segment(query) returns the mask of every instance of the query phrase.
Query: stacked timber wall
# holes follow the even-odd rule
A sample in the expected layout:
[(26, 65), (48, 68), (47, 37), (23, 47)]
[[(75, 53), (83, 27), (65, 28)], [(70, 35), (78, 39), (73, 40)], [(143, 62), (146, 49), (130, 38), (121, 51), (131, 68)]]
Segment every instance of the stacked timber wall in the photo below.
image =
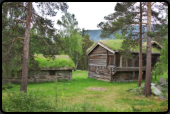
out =
[[(51, 82), (56, 80), (57, 78), (57, 82), (59, 80), (67, 79), (65, 80), (72, 80), (72, 70), (57, 70), (55, 71), (55, 75), (49, 75), (49, 72), (51, 71), (47, 70), (41, 70), (40, 72), (36, 73), (31, 73), (31, 75), (28, 75), (28, 83), (35, 82)], [(14, 83), (21, 83), (21, 79), (22, 73), (20, 72), (18, 73), (16, 78), (14, 77), (8, 77), (4, 75), (2, 77), (2, 84), (5, 84), (9, 82)]]
[[(117, 81), (117, 80), (121, 81), (126, 80), (138, 80), (139, 72), (140, 71), (122, 71), (124, 72), (120, 71), (118, 71), (113, 75), (112, 76), (112, 81)], [(145, 80), (145, 71), (143, 71), (142, 79)]]
[(98, 79), (96, 80), (109, 81), (111, 80), (111, 70), (113, 69), (109, 68), (106, 68), (106, 66), (108, 62), (107, 54), (108, 54), (107, 50), (102, 47), (98, 45), (89, 55), (88, 58), (89, 58), (88, 65), (89, 65), (88, 68), (88, 77)]

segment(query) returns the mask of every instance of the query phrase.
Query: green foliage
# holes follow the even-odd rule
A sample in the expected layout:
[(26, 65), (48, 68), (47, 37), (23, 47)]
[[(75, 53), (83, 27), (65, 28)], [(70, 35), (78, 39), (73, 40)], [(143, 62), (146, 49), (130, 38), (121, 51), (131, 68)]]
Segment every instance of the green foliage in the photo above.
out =
[[(15, 92), (9, 91), (8, 90), (7, 95), (2, 102), (2, 110), (5, 112), (47, 112), (52, 111), (54, 110), (54, 106), (53, 108), (50, 103), (47, 102), (48, 99), (49, 101), (48, 97), (44, 96), (44, 95), (41, 91), (41, 96), (36, 93), (40, 93), (40, 91), (35, 91), (31, 90), (33, 91), (27, 93), (21, 92)], [(44, 100), (45, 99), (47, 100)]]
[[(12, 72), (13, 72), (15, 78), (16, 76), (16, 72), (22, 69), (22, 65), (24, 39), (25, 37), (26, 24), (15, 20), (17, 19), (25, 21), (27, 16), (27, 12), (26, 8), (28, 4), (28, 2), (4, 2), (2, 5), (2, 56), (3, 74), (7, 76), (7, 77), (11, 76)], [(55, 55), (57, 54), (54, 47), (52, 46), (52, 42), (51, 40), (54, 36), (55, 30), (53, 27), (52, 21), (43, 17), (37, 16), (35, 11), (34, 8), (37, 5), (38, 8), (40, 8), (39, 13), (51, 16), (55, 16), (57, 11), (53, 9), (61, 9), (64, 13), (68, 8), (68, 7), (67, 3), (62, 2), (58, 3), (58, 2), (53, 3), (49, 2), (37, 2), (35, 6), (33, 5), (32, 15), (31, 19), (32, 27), (30, 31), (30, 38), (29, 55), (29, 59), (28, 57), (29, 63), (29, 70), (34, 68), (34, 69), (38, 67), (38, 66), (37, 62), (33, 59), (33, 55), (36, 53), (42, 53), (48, 55)], [(48, 43), (48, 46), (49, 44), (51, 48), (50, 50), (46, 43)], [(24, 6), (22, 7), (17, 7), (19, 6)]]
[[(60, 51), (60, 53), (69, 55), (70, 57), (74, 62), (74, 63), (78, 63), (77, 62), (80, 58), (82, 54), (82, 39), (83, 39), (81, 35), (79, 34), (79, 30), (81, 30), (77, 27), (78, 25), (78, 21), (76, 19), (74, 14), (66, 13), (60, 18), (63, 20), (59, 21), (61, 20), (56, 21), (58, 22), (56, 23), (64, 28), (59, 32), (59, 36), (61, 39), (62, 44), (63, 49), (58, 51)], [(62, 45), (58, 43), (56, 43), (58, 42), (55, 42), (56, 46)]]
[(14, 87), (14, 84), (11, 84), (9, 81), (9, 83), (2, 85), (2, 90), (4, 90), (9, 89)]
[(82, 42), (82, 55), (79, 61), (78, 69), (82, 69), (83, 70), (88, 68), (87, 62), (88, 64), (87, 59), (86, 50), (92, 45), (94, 41), (90, 39), (90, 35), (87, 35), (89, 34), (83, 35), (85, 34), (83, 31), (84, 30), (85, 31), (83, 28), (82, 32), (82, 36), (84, 35), (83, 39)]
[[(99, 40), (99, 42), (105, 45), (113, 50), (122, 50), (122, 46), (125, 46), (127, 49), (127, 46), (126, 45), (129, 40), (125, 42), (127, 43), (125, 44), (123, 44), (123, 42), (124, 40), (119, 39), (113, 40), (115, 39), (110, 39), (108, 40)], [(139, 50), (139, 46), (133, 46), (135, 47), (131, 47), (130, 50), (131, 51), (138, 51)], [(156, 52), (160, 53), (161, 52), (157, 49), (152, 47), (151, 50), (152, 48), (152, 52)], [(146, 52), (146, 43), (143, 43), (143, 46), (145, 46), (145, 48), (142, 48), (143, 52)], [(91, 47), (87, 49), (87, 52), (96, 44), (95, 42)], [(130, 42), (132, 42), (131, 40)], [(135, 42), (134, 43), (135, 45)]]
[(148, 37), (152, 37), (151, 38), (155, 36), (155, 34), (153, 32), (149, 31), (146, 32), (146, 33)]
[(119, 33), (115, 33), (114, 36), (116, 39), (124, 39), (126, 36)]
[(39, 67), (43, 67), (58, 68), (63, 68), (61, 67), (70, 68), (75, 68), (75, 65), (73, 61), (66, 55), (60, 55), (56, 56), (56, 57), (53, 61), (53, 59), (46, 58), (42, 56), (44, 55), (39, 54), (38, 55), (34, 55), (37, 56), (35, 58), (36, 62), (37, 60), (39, 64)]
[(152, 75), (160, 74), (166, 72), (167, 72), (168, 68), (168, 37), (166, 37), (163, 43), (163, 46), (161, 50), (160, 62), (159, 62), (155, 64), (155, 67), (152, 71)]

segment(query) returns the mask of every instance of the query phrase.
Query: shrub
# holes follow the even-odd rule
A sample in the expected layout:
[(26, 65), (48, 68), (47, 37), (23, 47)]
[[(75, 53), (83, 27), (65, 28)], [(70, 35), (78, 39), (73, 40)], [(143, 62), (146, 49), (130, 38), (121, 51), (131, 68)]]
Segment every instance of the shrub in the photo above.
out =
[(14, 84), (11, 84), (10, 82), (4, 85), (2, 85), (2, 90), (4, 90), (9, 89), (14, 87)]
[(37, 90), (35, 94), (35, 91), (33, 95), (33, 91), (32, 91), (28, 93), (20, 92), (7, 92), (7, 96), (2, 100), (2, 110), (6, 112), (41, 112), (39, 111), (43, 112), (54, 111), (54, 109), (50, 104), (50, 103), (44, 100), (45, 97), (46, 99), (48, 98), (44, 96), (42, 92), (41, 95), (42, 96), (38, 96), (37, 92), (40, 92), (38, 91)]

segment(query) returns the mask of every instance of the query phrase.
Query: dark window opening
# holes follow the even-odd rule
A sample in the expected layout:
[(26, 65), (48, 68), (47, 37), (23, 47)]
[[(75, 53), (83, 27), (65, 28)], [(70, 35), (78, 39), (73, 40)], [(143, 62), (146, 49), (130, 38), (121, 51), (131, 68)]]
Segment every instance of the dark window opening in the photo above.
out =
[(152, 61), (151, 66), (152, 67), (154, 67), (155, 63), (156, 65), (157, 57), (156, 56), (152, 56), (151, 61)]
[(55, 75), (55, 70), (50, 70), (49, 73), (51, 75)]

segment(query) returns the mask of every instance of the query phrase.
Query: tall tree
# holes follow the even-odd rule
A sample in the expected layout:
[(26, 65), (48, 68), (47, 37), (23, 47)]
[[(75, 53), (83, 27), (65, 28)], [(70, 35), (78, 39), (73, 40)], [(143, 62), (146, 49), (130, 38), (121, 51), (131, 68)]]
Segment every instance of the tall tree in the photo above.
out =
[[(147, 97), (151, 95), (151, 40), (150, 36), (147, 36), (147, 56), (146, 67), (146, 71), (145, 86), (145, 92), (144, 90), (145, 93), (146, 98)], [(149, 2), (146, 4), (148, 5), (147, 8), (148, 6), (147, 12), (148, 10), (147, 14), (148, 12), (147, 19), (147, 31), (148, 33), (151, 32), (151, 2)]]
[[(43, 39), (46, 44), (50, 47), (46, 41), (44, 39), (47, 35), (53, 36), (55, 29), (53, 28), (52, 21), (44, 18), (37, 14), (37, 13), (32, 6), (32, 2), (8, 2), (3, 4), (4, 6), (4, 15), (7, 15), (8, 13), (8, 8), (10, 12), (11, 11), (12, 11), (10, 15), (14, 15), (9, 17), (12, 17), (11, 18), (11, 20), (7, 22), (7, 23), (4, 27), (6, 28), (11, 27), (9, 28), (14, 28), (16, 22), (16, 26), (19, 23), (21, 25), (25, 28), (25, 38), (22, 37), (23, 40), (24, 38), (23, 49), (23, 57), (22, 72), (21, 91), (27, 92), (27, 86), (28, 68), (29, 50), (29, 44), (30, 32), (30, 28), (31, 26), (37, 30), (39, 31), (42, 36), (38, 36), (38, 37)], [(40, 8), (42, 16), (47, 15), (51, 16), (55, 16), (57, 12), (56, 13), (55, 9), (60, 9), (65, 12), (67, 10), (68, 6), (66, 3), (52, 3), (44, 2), (46, 3), (38, 2), (37, 3), (37, 7)], [(11, 46), (8, 52), (4, 54), (3, 60), (7, 58), (10, 50), (12, 46), (11, 44)], [(15, 38), (13, 41), (12, 39), (12, 44), (13, 44), (16, 39), (19, 39), (19, 38)], [(14, 36), (17, 37), (21, 35), (24, 35), (24, 33)], [(13, 11), (10, 9), (14, 9), (14, 11)], [(13, 23), (13, 25), (11, 25), (9, 24)], [(4, 20), (3, 20), (4, 22), (6, 21)], [(37, 34), (35, 33), (34, 33), (32, 34)], [(6, 16), (7, 17), (8, 19), (8, 16)], [(19, 18), (21, 19), (18, 19)]]
[[(139, 22), (144, 19), (146, 18), (147, 14), (146, 8), (147, 6), (146, 2), (142, 2), (141, 4), (143, 8), (142, 7), (142, 11), (141, 11), (141, 7), (137, 5), (139, 3), (137, 2), (125, 2), (121, 3), (117, 3), (115, 7), (115, 13), (113, 13), (105, 17), (106, 20), (108, 20), (108, 22), (102, 22), (98, 24), (98, 27), (102, 28), (101, 37), (106, 37), (113, 33), (115, 33), (119, 31), (121, 31), (121, 33), (126, 35), (125, 39), (123, 42), (122, 48), (123, 48), (122, 52), (124, 52), (123, 55), (127, 57), (127, 60), (130, 56), (130, 49), (136, 46), (140, 43), (141, 44), (138, 36), (139, 34), (139, 33), (135, 31), (134, 24), (139, 24)], [(164, 25), (165, 21), (166, 20), (160, 17), (159, 18), (160, 11), (163, 10), (162, 7), (167, 7), (167, 5), (163, 3), (158, 3), (161, 8), (155, 7), (159, 10), (157, 11), (151, 9), (151, 16), (153, 17), (154, 23), (159, 22)], [(139, 70), (139, 84), (138, 82), (139, 86), (141, 83), (140, 78), (141, 80), (141, 70)], [(138, 63), (141, 63), (141, 60), (142, 58), (140, 53), (140, 62)], [(142, 14), (142, 19), (138, 17)], [(143, 27), (142, 32), (143, 33), (145, 33)], [(142, 21), (142, 24), (147, 24), (143, 22), (144, 21)], [(140, 51), (142, 47), (140, 47), (141, 45), (139, 47)], [(157, 26), (158, 24), (154, 25), (153, 26)], [(142, 65), (143, 64), (140, 64), (140, 68)], [(155, 1), (152, 5), (156, 3)], [(135, 41), (139, 41), (139, 43), (138, 43)], [(140, 12), (141, 12), (143, 13), (141, 14)], [(153, 29), (152, 32), (154, 32)], [(144, 39), (144, 38), (145, 37), (141, 38)], [(154, 27), (156, 28), (158, 27)]]
[(76, 65), (76, 68), (77, 70), (78, 62), (82, 53), (82, 37), (79, 33), (78, 22), (76, 19), (74, 14), (70, 14), (69, 12), (66, 13), (61, 18), (61, 20), (58, 20), (57, 23), (58, 25), (62, 26), (62, 28), (64, 29), (60, 30), (59, 34), (62, 39), (63, 43), (62, 46), (63, 44), (65, 48), (66, 49), (62, 51), (64, 52), (62, 53), (67, 54), (72, 58)]
[[(160, 32), (164, 32), (166, 36), (165, 37), (163, 43), (161, 43), (162, 48), (161, 51), (161, 55), (159, 59), (160, 61), (156, 63), (156, 64), (153, 70), (152, 69), (152, 74), (156, 76), (156, 75), (165, 73), (166, 71), (167, 73), (167, 82), (168, 80), (168, 26), (165, 26), (165, 31), (160, 30)], [(166, 20), (168, 20), (168, 11), (167, 14)]]
[[(94, 41), (90, 39), (90, 35), (89, 34), (85, 34), (82, 41), (83, 42), (82, 47), (82, 55), (80, 59), (80, 61), (81, 65), (80, 63), (78, 68), (84, 70), (86, 69), (87, 70), (88, 66), (87, 62), (88, 64), (87, 58), (86, 51), (94, 42)], [(81, 32), (83, 37), (83, 32), (84, 34), (83, 30)]]
[(142, 76), (142, 4), (140, 1), (140, 14), (139, 27), (139, 73), (138, 82), (138, 86), (141, 86)]
[(28, 61), (29, 47), (30, 33), (31, 16), (32, 14), (31, 9), (32, 11), (32, 4), (30, 1), (28, 4), (27, 11), (26, 26), (25, 34), (23, 50), (23, 55), (22, 70), (22, 76), (21, 83), (21, 87), (20, 91), (28, 92), (27, 91), (27, 84), (28, 70)]

